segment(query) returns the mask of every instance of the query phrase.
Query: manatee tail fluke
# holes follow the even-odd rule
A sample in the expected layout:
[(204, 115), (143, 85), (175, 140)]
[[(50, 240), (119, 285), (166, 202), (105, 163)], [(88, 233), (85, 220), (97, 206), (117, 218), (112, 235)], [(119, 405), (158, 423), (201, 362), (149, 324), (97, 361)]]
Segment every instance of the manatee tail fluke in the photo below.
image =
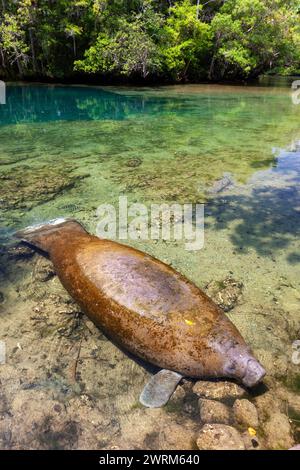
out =
[(80, 223), (73, 219), (65, 218), (59, 218), (57, 219), (51, 220), (45, 223), (30, 226), (22, 230), (15, 232), (14, 236), (22, 241), (40, 249), (46, 252), (48, 252), (51, 246), (52, 242), (60, 236), (64, 234), (66, 230), (72, 228), (72, 232), (74, 229), (79, 232), (86, 233), (85, 229), (84, 229)]

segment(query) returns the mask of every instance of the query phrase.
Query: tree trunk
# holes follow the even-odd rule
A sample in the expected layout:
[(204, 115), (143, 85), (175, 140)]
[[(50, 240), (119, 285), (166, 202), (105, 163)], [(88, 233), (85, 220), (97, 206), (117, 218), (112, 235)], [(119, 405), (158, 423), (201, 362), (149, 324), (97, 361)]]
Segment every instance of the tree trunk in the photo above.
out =
[(33, 27), (29, 28), (30, 41), (31, 45), (31, 51), (33, 67), (34, 72), (37, 72), (37, 67), (35, 53), (34, 43), (33, 32)]
[(210, 66), (208, 76), (209, 80), (213, 80), (212, 79), (214, 75), (214, 69), (215, 59), (215, 55), (213, 55)]
[(196, 13), (196, 17), (197, 21), (199, 19), (200, 7), (200, 0), (197, 0), (197, 6)]
[(0, 49), (1, 53), (0, 51), (2, 63), (2, 67), (5, 68), (6, 64), (5, 63), (5, 59), (4, 54), (2, 49)]
[(16, 48), (14, 48), (15, 53), (16, 57), (16, 59), (18, 70), (20, 77), (24, 76), (23, 75), (23, 69), (20, 61), (18, 56), (18, 52)]

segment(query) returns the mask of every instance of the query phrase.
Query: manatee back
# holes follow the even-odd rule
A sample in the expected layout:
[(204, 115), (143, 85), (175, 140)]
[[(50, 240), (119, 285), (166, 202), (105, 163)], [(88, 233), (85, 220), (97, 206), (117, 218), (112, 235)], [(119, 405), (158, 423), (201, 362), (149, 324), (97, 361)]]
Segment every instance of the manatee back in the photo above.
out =
[(79, 251), (76, 257), (78, 265), (84, 274), (104, 296), (110, 299), (120, 306), (141, 316), (160, 322), (164, 322), (173, 318), (183, 317), (189, 322), (213, 322), (220, 314), (215, 304), (198, 288), (184, 277), (169, 266), (146, 254), (130, 247), (106, 240), (93, 240)]

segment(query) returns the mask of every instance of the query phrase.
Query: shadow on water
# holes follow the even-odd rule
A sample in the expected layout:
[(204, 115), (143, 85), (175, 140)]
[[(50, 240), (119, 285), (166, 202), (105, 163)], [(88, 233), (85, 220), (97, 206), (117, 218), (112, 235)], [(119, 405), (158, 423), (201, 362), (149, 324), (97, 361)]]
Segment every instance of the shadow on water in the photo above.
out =
[[(277, 251), (285, 249), (300, 236), (300, 191), (298, 178), (289, 178), (286, 182), (288, 186), (276, 187), (269, 185), (251, 188), (250, 192), (236, 194), (220, 195), (214, 198), (214, 202), (208, 205), (208, 214), (212, 220), (207, 220), (207, 227), (214, 230), (223, 230), (230, 227), (230, 240), (239, 252), (244, 253), (253, 248), (260, 256), (271, 256)], [(300, 256), (297, 252), (288, 254), (287, 259), (290, 264), (300, 263)]]
[(290, 264), (296, 265), (296, 264), (300, 263), (300, 254), (296, 253), (291, 253), (287, 258)]

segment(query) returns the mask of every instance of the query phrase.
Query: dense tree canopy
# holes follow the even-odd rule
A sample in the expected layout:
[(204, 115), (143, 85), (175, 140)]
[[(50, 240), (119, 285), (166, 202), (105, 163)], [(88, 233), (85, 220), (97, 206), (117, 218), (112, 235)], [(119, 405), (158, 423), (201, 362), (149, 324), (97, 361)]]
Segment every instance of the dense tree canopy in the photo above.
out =
[(51, 78), (71, 78), (76, 74), (134, 79), (154, 79), (180, 81), (189, 80), (251, 78), (265, 72), (298, 73), (300, 68), (300, 0), (78, 0), (0, 0), (0, 73), (2, 77)]

